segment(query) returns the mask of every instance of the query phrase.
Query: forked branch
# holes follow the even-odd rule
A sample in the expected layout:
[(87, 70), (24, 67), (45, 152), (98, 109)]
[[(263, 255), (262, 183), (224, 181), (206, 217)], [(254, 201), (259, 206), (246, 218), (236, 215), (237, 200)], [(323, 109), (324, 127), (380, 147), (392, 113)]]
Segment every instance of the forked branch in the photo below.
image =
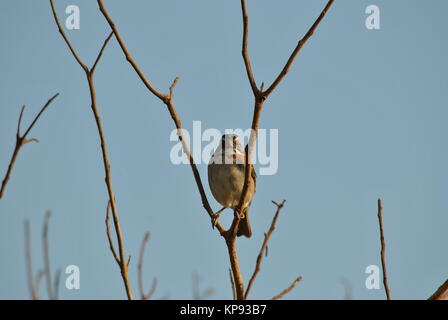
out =
[[(225, 239), (228, 250), (235, 289), (237, 299), (244, 299), (245, 297), (243, 280), (241, 274), (236, 251), (236, 232), (241, 217), (240, 213), (248, 191), (249, 178), (252, 171), (252, 159), (253, 147), (257, 138), (258, 128), (263, 102), (274, 89), (284, 76), (281, 74), (267, 92), (262, 92), (263, 86), (258, 90), (253, 74), (248, 53), (247, 45), (248, 39), (248, 19), (245, 0), (241, 0), (244, 26), (242, 48), (242, 52), (250, 84), (255, 97), (255, 103), (251, 134), (246, 159), (246, 171), (244, 185), (239, 205), (234, 214), (234, 218), (230, 228), (226, 231), (219, 221), (214, 221), (214, 212), (211, 208), (204, 190), (202, 182), (194, 160), (189, 148), (188, 143), (184, 136), (181, 121), (174, 106), (173, 97), (174, 86), (177, 82), (178, 78), (172, 84), (168, 94), (161, 93), (156, 89), (146, 77), (129, 51), (120, 35), (115, 23), (106, 9), (102, 0), (97, 0), (99, 9), (107, 21), (115, 36), (126, 58), (141, 80), (148, 90), (165, 104), (178, 131), (178, 137), (182, 144), (183, 150), (187, 156), (200, 194), (203, 206), (211, 219), (213, 225)], [(295, 52), (287, 65), (290, 65), (300, 49), (316, 28), (325, 15), (334, 0), (331, 0), (311, 29)]]
[[(115, 197), (112, 185), (112, 180), (109, 160), (107, 150), (107, 146), (103, 128), (97, 105), (96, 97), (96, 93), (94, 81), (94, 73), (103, 53), (113, 34), (112, 32), (108, 35), (103, 44), (92, 67), (89, 69), (85, 63), (81, 59), (72, 45), (60, 23), (56, 12), (53, 0), (50, 0), (50, 3), (54, 19), (60, 33), (76, 61), (84, 71), (86, 75), (89, 87), (91, 102), (91, 109), (96, 123), (101, 145), (101, 149), (105, 174), (105, 180), (107, 188), (110, 206), (114, 223), (115, 232), (118, 244), (118, 256), (113, 250), (112, 253), (115, 260), (118, 260), (121, 273), (128, 299), (132, 300), (133, 296), (128, 277), (128, 263), (125, 258), (123, 238), (119, 221), (118, 212), (116, 205)], [(109, 245), (110, 243), (110, 234), (108, 233)]]
[[(269, 229), (267, 233), (265, 233), (263, 242), (257, 258), (255, 268), (252, 277), (251, 277), (245, 293), (244, 295), (244, 299), (247, 299), (251, 289), (257, 276), (261, 269), (261, 265), (264, 257), (267, 253), (268, 243), (270, 238), (276, 227), (277, 222), (279, 215), (285, 204), (286, 200), (284, 200), (279, 204), (272, 200), (272, 202), (277, 208), (271, 224)], [(296, 284), (300, 281), (301, 277), (298, 277), (288, 289), (284, 290), (281, 294), (275, 297), (280, 297), (292, 290)]]
[(49, 228), (50, 212), (47, 212), (44, 219), (42, 234), (42, 246), (43, 250), (42, 253), (44, 268), (37, 273), (36, 277), (34, 276), (32, 264), (31, 239), (30, 223), (27, 219), (24, 224), (25, 230), (25, 253), (28, 287), (30, 294), (32, 300), (39, 300), (39, 288), (41, 280), (45, 277), (47, 286), (48, 299), (53, 300), (58, 300), (58, 291), (61, 273), (61, 269), (58, 269), (53, 280), (50, 267), (50, 256), (48, 236)]
[(246, 155), (246, 170), (243, 190), (237, 211), (241, 211), (243, 205), (247, 196), (253, 160), (253, 150), (257, 139), (259, 123), (264, 101), (265, 101), (283, 79), (288, 72), (294, 60), (304, 45), (313, 34), (331, 7), (335, 0), (329, 0), (319, 16), (305, 35), (298, 43), (281, 72), (267, 90), (263, 92), (263, 83), (259, 90), (256, 85), (256, 81), (252, 69), (248, 49), (248, 23), (249, 25), (246, 0), (241, 0), (241, 4), (243, 21), (243, 30), (242, 53), (249, 82), (253, 92), (255, 100), (254, 106), (254, 110), (251, 128), (251, 133)]
[[(182, 124), (175, 108), (174, 103), (174, 88), (180, 78), (176, 78), (171, 85), (169, 89), (169, 94), (163, 94), (156, 89), (147, 78), (127, 48), (117, 28), (115, 23), (109, 14), (102, 0), (97, 0), (99, 9), (108, 23), (113, 32), (126, 59), (132, 67), (148, 90), (165, 104), (175, 125), (178, 132), (178, 137), (182, 144), (183, 149), (189, 160), (192, 171), (200, 194), (203, 206), (212, 219), (214, 213), (209, 203), (201, 180), (200, 175), (191, 152), (187, 141), (184, 135)], [(218, 220), (215, 225), (219, 232), (222, 234), (226, 231)]]
[(23, 115), (25, 108), (25, 106), (22, 107), (19, 117), (17, 126), (16, 137), (16, 142), (15, 146), (9, 165), (1, 186), (0, 191), (0, 199), (2, 198), (13, 169), (18, 155), (21, 148), (26, 144), (30, 142), (38, 142), (38, 140), (34, 138), (26, 139), (29, 133), (39, 118), (47, 108), (60, 93), (56, 93), (54, 96), (49, 99), (36, 116), (28, 127), (23, 135), (20, 134), (21, 128), (21, 124)]

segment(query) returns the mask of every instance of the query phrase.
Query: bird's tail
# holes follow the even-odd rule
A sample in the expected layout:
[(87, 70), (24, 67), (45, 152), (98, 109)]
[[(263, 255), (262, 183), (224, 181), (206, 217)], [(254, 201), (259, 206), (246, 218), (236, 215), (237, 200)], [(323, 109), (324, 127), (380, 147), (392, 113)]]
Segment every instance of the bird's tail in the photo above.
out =
[(238, 228), (237, 235), (238, 237), (243, 236), (250, 238), (252, 234), (251, 229), (248, 212), (248, 208), (245, 208), (243, 212), (245, 216), (240, 222)]

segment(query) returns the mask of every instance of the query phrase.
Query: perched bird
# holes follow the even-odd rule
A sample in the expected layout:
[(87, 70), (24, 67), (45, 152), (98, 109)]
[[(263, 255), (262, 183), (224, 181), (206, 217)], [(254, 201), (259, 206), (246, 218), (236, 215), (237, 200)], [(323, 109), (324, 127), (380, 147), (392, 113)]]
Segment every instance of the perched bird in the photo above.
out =
[[(208, 165), (208, 182), (214, 198), (224, 207), (215, 214), (217, 217), (226, 208), (236, 209), (239, 204), (244, 184), (245, 176), (245, 166), (246, 154), (240, 142), (238, 135), (232, 134), (226, 134), (222, 136), (221, 142), (212, 156)], [(249, 179), (248, 192), (244, 203), (242, 207), (242, 212), (244, 216), (241, 220), (237, 232), (237, 236), (245, 236), (249, 238), (252, 234), (249, 220), (248, 209), (256, 190), (256, 175), (252, 166), (252, 171)]]

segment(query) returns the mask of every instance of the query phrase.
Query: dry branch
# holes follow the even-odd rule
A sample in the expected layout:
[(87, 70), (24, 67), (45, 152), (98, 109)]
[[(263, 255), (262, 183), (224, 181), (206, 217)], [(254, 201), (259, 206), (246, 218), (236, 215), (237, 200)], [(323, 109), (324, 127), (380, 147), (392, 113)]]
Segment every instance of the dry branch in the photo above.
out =
[(20, 132), (22, 119), (25, 106), (22, 107), (19, 117), (16, 134), (16, 142), (14, 150), (6, 173), (1, 185), (0, 192), (0, 199), (3, 197), (4, 191), (9, 180), (17, 157), (22, 146), (29, 142), (38, 142), (38, 140), (34, 138), (26, 139), (29, 133), (42, 114), (53, 101), (60, 93), (56, 93), (53, 97), (50, 98), (47, 102), (42, 108), (31, 123), (23, 135), (22, 136)]
[(297, 277), (290, 286), (284, 290), (279, 294), (273, 297), (272, 300), (278, 300), (282, 298), (282, 297), (288, 293), (301, 281), (302, 277)]
[(26, 261), (27, 277), (28, 287), (30, 294), (32, 300), (38, 300), (37, 291), (36, 293), (34, 282), (34, 278), (32, 264), (31, 243), (31, 239), (30, 224), (28, 220), (26, 220), (24, 224), (25, 234), (25, 257)]
[(118, 244), (119, 260), (119, 265), (128, 300), (132, 300), (133, 296), (128, 276), (128, 265), (125, 258), (124, 249), (123, 238), (119, 221), (118, 212), (116, 207), (115, 196), (113, 191), (110, 164), (108, 156), (105, 137), (100, 116), (98, 111), (96, 99), (96, 93), (94, 81), (94, 72), (101, 57), (103, 52), (112, 36), (112, 32), (108, 35), (103, 44), (91, 69), (89, 69), (79, 56), (66, 35), (59, 21), (55, 8), (53, 0), (50, 0), (51, 8), (55, 22), (62, 37), (66, 43), (76, 61), (84, 71), (86, 75), (89, 87), (91, 102), (91, 108), (97, 127), (97, 129), (101, 143), (101, 147), (105, 176), (105, 181), (107, 188), (114, 224), (115, 232)]
[(32, 300), (39, 300), (39, 288), (41, 280), (45, 277), (47, 286), (48, 299), (53, 300), (58, 300), (58, 292), (61, 272), (61, 268), (57, 270), (55, 277), (53, 282), (50, 266), (50, 256), (48, 236), (49, 230), (49, 222), (51, 214), (47, 210), (44, 220), (42, 231), (42, 246), (43, 250), (42, 253), (44, 268), (37, 273), (36, 277), (34, 277), (32, 265), (31, 238), (30, 224), (27, 219), (24, 224), (25, 234), (25, 252), (28, 286), (30, 294)]
[(427, 299), (429, 300), (444, 300), (448, 298), (448, 280), (446, 280), (436, 291), (432, 296)]
[[(158, 91), (150, 82), (146, 77), (128, 50), (124, 42), (119, 33), (115, 23), (106, 9), (102, 0), (97, 0), (99, 9), (107, 21), (113, 32), (127, 60), (148, 90), (165, 104), (178, 131), (178, 137), (182, 144), (183, 150), (187, 156), (200, 194), (203, 206), (207, 212), (212, 221), (212, 226), (216, 226), (221, 236), (223, 236), (227, 245), (236, 293), (237, 299), (244, 299), (244, 283), (241, 274), (236, 249), (236, 234), (241, 216), (241, 209), (248, 192), (249, 176), (252, 172), (252, 154), (258, 131), (258, 127), (263, 103), (279, 82), (283, 79), (284, 75), (282, 72), (272, 86), (265, 92), (263, 92), (263, 84), (259, 90), (254, 79), (247, 48), (248, 34), (248, 20), (245, 0), (241, 0), (243, 15), (243, 20), (244, 28), (243, 35), (242, 52), (245, 63), (246, 69), (255, 99), (254, 113), (252, 123), (252, 131), (250, 136), (249, 145), (246, 157), (246, 170), (244, 186), (238, 208), (234, 211), (234, 218), (229, 230), (226, 231), (219, 221), (214, 220), (214, 212), (211, 208), (206, 195), (204, 189), (200, 176), (186, 140), (184, 136), (181, 122), (174, 106), (173, 98), (174, 87), (178, 80), (177, 77), (170, 87), (168, 94), (164, 94)], [(330, 0), (325, 8), (310, 30), (293, 53), (287, 65), (285, 74), (297, 54), (303, 45), (312, 34), (325, 15), (334, 0)]]
[(44, 264), (44, 268), (47, 286), (47, 288), (48, 296), (50, 300), (54, 300), (55, 299), (54, 292), (54, 288), (52, 283), (52, 279), (50, 266), (49, 253), (48, 235), (49, 227), (49, 220), (51, 216), (51, 212), (47, 211), (44, 219), (44, 223), (42, 233), (43, 250)]
[(120, 266), (120, 259), (119, 259), (115, 249), (110, 231), (109, 217), (110, 215), (110, 201), (108, 201), (106, 212), (105, 225), (106, 223), (106, 233), (110, 249), (111, 252), (118, 266)]
[(382, 217), (382, 204), (381, 199), (378, 199), (378, 216), (380, 232), (381, 252), (381, 261), (383, 272), (383, 282), (387, 299), (387, 300), (391, 300), (390, 290), (389, 289), (387, 276), (386, 261), (385, 254), (386, 248), (386, 244), (384, 238), (384, 233)]
[(251, 128), (252, 128), (249, 140), (246, 157), (246, 164), (245, 181), (239, 205), (237, 211), (241, 211), (243, 205), (248, 192), (251, 170), (252, 172), (252, 156), (255, 143), (257, 139), (260, 117), (264, 102), (283, 79), (289, 70), (295, 58), (304, 45), (313, 34), (325, 16), (335, 0), (329, 0), (317, 19), (302, 39), (298, 43), (288, 60), (285, 66), (270, 87), (265, 91), (263, 91), (264, 84), (263, 83), (259, 90), (256, 85), (256, 81), (254, 77), (248, 52), (248, 17), (246, 5), (246, 0), (241, 0), (242, 13), (243, 19), (243, 30), (242, 53), (245, 64), (248, 79), (254, 95), (254, 110)]
[(145, 293), (144, 289), (143, 288), (143, 268), (144, 256), (146, 245), (150, 238), (150, 233), (146, 232), (142, 241), (140, 249), (138, 265), (137, 264), (138, 274), (138, 279), (139, 289), (142, 301), (143, 300), (149, 300), (155, 292), (157, 284), (157, 280), (155, 277), (153, 280), (152, 285), (148, 293)]
[[(112, 30), (126, 58), (145, 86), (148, 90), (165, 104), (178, 131), (178, 135), (179, 139), (182, 143), (183, 149), (189, 160), (193, 173), (201, 198), (203, 206), (211, 218), (213, 218), (214, 213), (209, 203), (201, 180), (200, 175), (189, 148), (188, 143), (184, 136), (181, 122), (174, 105), (174, 88), (179, 79), (177, 78), (174, 80), (169, 89), (169, 94), (164, 94), (155, 89), (146, 77), (129, 51), (120, 35), (115, 23), (110, 16), (102, 0), (97, 0), (99, 8)], [(219, 221), (215, 225), (220, 233), (222, 235), (225, 231)]]
[(275, 229), (279, 214), (284, 206), (286, 200), (284, 200), (279, 204), (273, 201), (272, 202), (277, 208), (270, 227), (267, 233), (265, 233), (264, 240), (263, 242), (257, 258), (255, 268), (252, 276), (250, 279), (248, 286), (244, 295), (244, 299), (247, 299), (254, 282), (257, 276), (260, 271), (262, 262), (266, 252), (267, 252), (268, 242), (271, 236)]

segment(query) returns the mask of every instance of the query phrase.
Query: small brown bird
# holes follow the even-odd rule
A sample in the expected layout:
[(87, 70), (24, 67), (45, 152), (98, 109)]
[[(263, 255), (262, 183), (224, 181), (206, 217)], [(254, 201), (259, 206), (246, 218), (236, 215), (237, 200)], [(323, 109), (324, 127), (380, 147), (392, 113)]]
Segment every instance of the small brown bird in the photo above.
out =
[[(211, 158), (208, 167), (208, 182), (214, 198), (224, 207), (215, 214), (219, 215), (226, 208), (236, 209), (239, 203), (244, 185), (245, 173), (245, 166), (246, 154), (242, 147), (238, 135), (232, 134), (226, 134), (222, 136), (220, 144)], [(248, 209), (256, 190), (256, 175), (254, 169), (252, 169), (249, 182), (247, 195), (242, 210), (244, 217), (240, 222), (237, 232), (237, 236), (245, 236), (249, 238), (252, 234), (249, 220)]]

